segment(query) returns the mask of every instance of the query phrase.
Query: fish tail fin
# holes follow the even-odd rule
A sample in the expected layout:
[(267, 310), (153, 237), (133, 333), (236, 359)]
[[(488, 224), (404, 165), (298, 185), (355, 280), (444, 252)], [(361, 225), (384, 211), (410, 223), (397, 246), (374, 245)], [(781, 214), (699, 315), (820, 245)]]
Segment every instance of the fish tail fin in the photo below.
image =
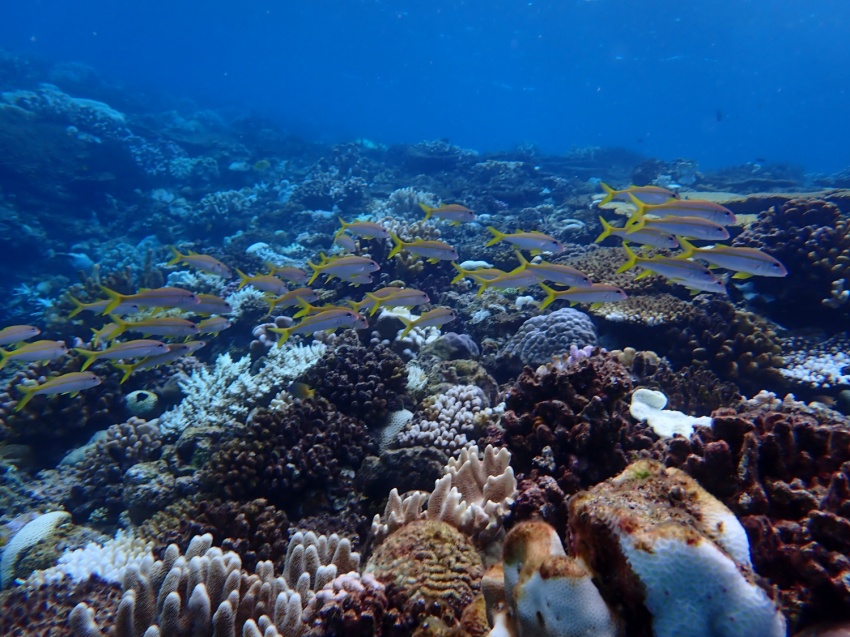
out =
[(601, 216), (600, 215), (599, 219), (603, 228), (603, 232), (595, 239), (594, 243), (599, 243), (612, 234), (614, 227)]
[(366, 301), (365, 299), (360, 301), (356, 301), (349, 299), (345, 301), (356, 313), (360, 314), (361, 308), (365, 305)]
[[(366, 292), (365, 297), (373, 302), (372, 306), (369, 312), (368, 316), (373, 316), (381, 307), (381, 301), (378, 297), (373, 294)], [(365, 300), (361, 302), (361, 303), (365, 303)], [(358, 310), (359, 314), (359, 308)]]
[(120, 318), (113, 314), (108, 314), (110, 320), (117, 325), (117, 328), (109, 334), (109, 340), (113, 340), (123, 333), (130, 327), (130, 323)]
[(117, 368), (124, 372), (120, 381), (119, 380), (119, 384), (123, 384), (136, 370), (138, 363), (131, 364), (119, 363), (113, 363), (113, 367)]
[(638, 258), (637, 254), (631, 249), (627, 243), (623, 243), (623, 247), (628, 258), (625, 264), (624, 264), (619, 268), (617, 269), (616, 273), (622, 273), (636, 266)]
[(69, 293), (68, 296), (69, 300), (73, 303), (74, 309), (68, 314), (68, 318), (72, 318), (77, 315), (81, 313), (86, 308), (86, 304), (85, 304), (75, 297)]
[(646, 204), (636, 197), (633, 193), (629, 192), (628, 195), (631, 203), (636, 207), (636, 211), (629, 218), (625, 226), (628, 228), (627, 233), (631, 233), (640, 229), (645, 225), (644, 216), (647, 208)]
[(75, 348), (74, 350), (77, 354), (81, 355), (86, 358), (86, 360), (79, 371), (84, 371), (96, 361), (98, 356), (102, 352), (96, 351), (88, 350), (80, 348)]
[(606, 194), (601, 201), (596, 205), (603, 205), (613, 200), (614, 196), (616, 195), (616, 191), (605, 183), (600, 181), (600, 185), (603, 189)]
[(292, 333), (293, 327), (283, 328), (273, 327), (268, 330), (276, 333), (280, 335), (280, 337), (277, 341), (276, 346), (280, 347), (287, 342), (290, 337)]
[(273, 296), (266, 296), (264, 295), (261, 299), (269, 305), (269, 310), (266, 316), (270, 316), (279, 302), (278, 298)]
[(679, 258), (686, 259), (692, 256), (698, 249), (684, 237), (676, 235), (676, 239), (683, 250), (682, 254), (677, 256)]
[(405, 338), (415, 326), (415, 321), (401, 316), (395, 317), (402, 322), (405, 326), (404, 330), (399, 334), (398, 338), (401, 339)]
[(543, 310), (556, 300), (557, 296), (556, 291), (552, 288), (542, 283), (539, 284), (546, 294), (546, 297), (540, 305), (538, 309)]
[(108, 297), (110, 301), (104, 308), (101, 313), (103, 315), (109, 314), (117, 308), (125, 298), (123, 295), (102, 285), (101, 284), (100, 288)]
[(342, 227), (341, 228), (339, 232), (341, 232), (351, 225), (351, 223), (347, 222), (340, 216), (338, 216), (338, 219)]
[(488, 241), (485, 245), (485, 247), (490, 247), (498, 243), (504, 239), (507, 235), (499, 230), (492, 226), (488, 226), (487, 229), (493, 234), (493, 238)]
[(390, 237), (394, 245), (387, 258), (391, 258), (400, 253), (400, 252), (404, 247), (404, 242), (394, 233), (390, 232)]
[(24, 394), (24, 397), (18, 401), (14, 409), (15, 412), (21, 411), (34, 396), (38, 386), (28, 386), (19, 384), (15, 387), (18, 391)]
[(240, 290), (246, 286), (249, 282), (249, 277), (242, 271), (238, 268), (235, 269), (240, 279), (240, 282), (236, 290)]
[(458, 273), (451, 281), (451, 285), (457, 283), (464, 279), (470, 273), (468, 271), (454, 261), (452, 261), (451, 264)]
[(520, 267), (515, 270), (515, 271), (523, 269), (527, 269), (530, 264), (528, 260), (524, 256), (520, 250), (515, 250), (515, 253), (520, 263)]
[(0, 350), (0, 369), (1, 371), (8, 361), (10, 354), (11, 353), (5, 350), (1, 349)]
[(313, 270), (313, 273), (309, 279), (306, 285), (311, 285), (319, 275), (321, 272), (321, 266), (318, 266), (309, 261), (306, 264), (309, 268)]
[(293, 316), (293, 318), (300, 318), (309, 314), (313, 308), (311, 304), (302, 297), (296, 297), (296, 302), (302, 308), (296, 312)]
[(179, 263), (183, 260), (184, 256), (180, 253), (178, 249), (171, 245), (167, 247), (172, 251), (173, 257), (165, 264), (169, 266), (175, 265)]
[(424, 220), (428, 220), (431, 216), (434, 209), (434, 208), (431, 207), (421, 202), (418, 203), (420, 204), (418, 204), (425, 214)]

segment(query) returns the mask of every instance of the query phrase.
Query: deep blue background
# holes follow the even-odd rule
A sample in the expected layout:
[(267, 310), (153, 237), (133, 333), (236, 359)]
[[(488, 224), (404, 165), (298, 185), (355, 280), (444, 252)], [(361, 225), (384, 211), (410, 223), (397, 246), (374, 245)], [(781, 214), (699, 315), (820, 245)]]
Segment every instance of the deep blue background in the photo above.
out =
[(281, 122), (294, 133), (328, 141), (363, 137), (386, 143), (446, 138), (460, 145), (487, 151), (531, 142), (550, 152), (564, 152), (572, 146), (626, 146), (660, 158), (690, 157), (706, 168), (760, 159), (801, 164), (810, 170), (835, 171), (850, 164), (850, 2), (846, 0), (555, 0), (540, 2), (495, 0), (451, 1), (303, 0), (299, 2), (261, 0), (188, 2), (179, 0), (7, 0), (0, 14), (0, 46), (57, 60), (83, 62), (128, 85), (194, 98), (201, 106), (238, 105)]

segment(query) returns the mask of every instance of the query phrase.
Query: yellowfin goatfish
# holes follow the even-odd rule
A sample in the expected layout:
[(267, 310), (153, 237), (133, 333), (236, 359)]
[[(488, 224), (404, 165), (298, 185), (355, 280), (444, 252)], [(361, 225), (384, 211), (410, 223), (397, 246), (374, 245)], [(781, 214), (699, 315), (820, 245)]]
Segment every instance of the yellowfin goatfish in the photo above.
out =
[(459, 204), (442, 204), (437, 207), (432, 207), (420, 202), (419, 205), (425, 213), (424, 220), (428, 220), (431, 216), (448, 221), (450, 225), (457, 226), (461, 225), (462, 223), (475, 221), (476, 217), (473, 211)]
[(532, 272), (537, 278), (538, 282), (543, 282), (548, 281), (567, 286), (582, 287), (590, 287), (593, 283), (589, 276), (582, 272), (572, 267), (560, 264), (555, 264), (544, 261), (538, 263), (530, 262), (518, 251), (517, 256), (521, 264), (521, 268)]
[(26, 325), (15, 325), (4, 328), (0, 331), (0, 346), (18, 343), (33, 337), (41, 333), (40, 329), (34, 326)]
[(97, 360), (102, 359), (144, 358), (150, 356), (156, 356), (164, 354), (169, 351), (169, 346), (163, 342), (152, 340), (141, 339), (125, 342), (117, 343), (104, 350), (93, 351), (80, 348), (76, 348), (74, 351), (83, 356), (87, 359), (80, 370), (84, 371)]
[(276, 266), (268, 261), (266, 265), (269, 269), (268, 274), (282, 279), (289, 282), (297, 284), (305, 284), (309, 277), (308, 273), (300, 268), (292, 266)]
[(206, 293), (197, 294), (199, 301), (198, 305), (192, 308), (192, 312), (199, 315), (222, 314), (228, 314), (232, 312), (232, 306), (223, 299), (215, 295)]
[(784, 265), (773, 257), (757, 249), (745, 247), (719, 246), (700, 248), (694, 246), (685, 239), (679, 238), (685, 252), (678, 257), (683, 259), (693, 257), (707, 262), (712, 265), (736, 272), (732, 278), (737, 279), (744, 279), (753, 276), (778, 277), (785, 277), (788, 273)]
[(400, 316), (397, 317), (405, 326), (404, 330), (399, 334), (399, 339), (404, 339), (414, 328), (438, 327), (455, 320), (457, 316), (455, 311), (449, 308), (443, 307), (437, 307), (425, 313), (413, 320)]
[(356, 251), (357, 247), (355, 240), (350, 236), (343, 231), (345, 230), (338, 230), (334, 236), (334, 245), (340, 248), (343, 252), (352, 253)]
[(314, 272), (308, 281), (308, 285), (312, 283), (320, 274), (325, 274), (330, 278), (337, 277), (341, 279), (347, 279), (359, 275), (368, 274), (380, 270), (380, 266), (373, 260), (366, 257), (350, 255), (327, 259), (324, 255), (320, 255), (322, 259), (321, 265), (316, 265), (311, 262), (306, 263)]
[(342, 280), (351, 285), (358, 287), (363, 284), (370, 284), (374, 281), (373, 277), (369, 274), (355, 274), (348, 277)]
[(672, 278), (668, 280), (672, 283), (680, 285), (690, 290), (693, 295), (700, 292), (714, 293), (724, 295), (728, 294), (725, 283), (721, 278), (714, 281), (690, 281)]
[(656, 228), (646, 227), (631, 232), (626, 228), (615, 227), (608, 223), (603, 217), (598, 217), (603, 227), (603, 232), (596, 238), (595, 243), (599, 243), (609, 236), (613, 235), (625, 240), (662, 249), (674, 249), (680, 246), (674, 235)]
[(269, 315), (278, 307), (284, 308), (299, 305), (301, 301), (312, 302), (318, 300), (319, 296), (313, 289), (304, 287), (295, 289), (276, 297), (264, 297), (264, 299), (269, 305)]
[(40, 385), (17, 385), (17, 389), (25, 396), (17, 404), (14, 411), (20, 411), (35, 395), (48, 395), (68, 393), (74, 395), (80, 391), (100, 385), (102, 381), (96, 375), (90, 372), (72, 372), (48, 380)]
[(603, 205), (611, 201), (622, 201), (629, 202), (630, 196), (634, 196), (639, 200), (647, 204), (660, 204), (678, 198), (678, 194), (670, 190), (656, 186), (630, 186), (629, 188), (621, 190), (615, 190), (604, 183), (599, 183), (607, 195), (600, 201), (598, 205)]
[(473, 271), (467, 275), (481, 285), (480, 286), (476, 296), (481, 296), (488, 288), (503, 289), (516, 288), (521, 289), (538, 283), (539, 279), (535, 273), (520, 266), (512, 271), (503, 273), (493, 278), (478, 275)]
[(638, 222), (647, 214), (653, 215), (657, 217), (675, 216), (686, 217), (695, 217), (705, 219), (719, 225), (726, 226), (736, 223), (737, 219), (732, 211), (725, 207), (716, 203), (704, 200), (673, 200), (658, 204), (646, 204), (633, 195), (630, 195), (630, 202), (637, 207), (636, 213), (629, 219), (628, 226)]
[(114, 338), (113, 334), (116, 330), (120, 329), (118, 325), (114, 323), (108, 323), (99, 329), (91, 328), (95, 338), (94, 338), (93, 342), (96, 348), (99, 346), (101, 342), (108, 342)]
[(476, 274), (478, 277), (486, 279), (493, 279), (506, 273), (504, 271), (496, 268), (488, 268), (466, 269), (452, 261), (452, 265), (459, 273), (452, 279), (451, 283), (454, 284), (465, 278), (471, 278), (471, 274)]
[(228, 329), (232, 326), (231, 322), (227, 319), (220, 316), (204, 319), (197, 324), (198, 334), (209, 334), (216, 335), (222, 331)]
[(393, 287), (385, 287), (370, 293), (366, 293), (364, 299), (358, 304), (357, 311), (360, 311), (361, 307), (370, 307), (369, 316), (374, 315), (379, 309), (387, 307), (412, 307), (423, 304), (429, 303), (430, 299), (426, 293), (417, 289)]
[(453, 261), (458, 259), (458, 254), (452, 246), (444, 242), (435, 240), (423, 240), (419, 239), (409, 242), (404, 241), (396, 235), (391, 233), (390, 237), (395, 245), (387, 257), (392, 258), (403, 250), (415, 255), (423, 257), (430, 263), (436, 263), (441, 260)]
[(155, 356), (149, 356), (135, 363), (130, 364), (118, 363), (113, 363), (113, 366), (124, 372), (119, 384), (123, 384), (133, 373), (139, 370), (151, 369), (174, 361), (182, 357), (190, 355), (207, 344), (203, 341), (191, 341), (186, 343), (174, 344), (169, 345), (166, 353)]
[(229, 267), (219, 260), (211, 256), (195, 253), (190, 251), (188, 254), (182, 254), (173, 246), (168, 246), (175, 256), (166, 263), (170, 266), (181, 263), (193, 268), (228, 279), (232, 278), (232, 273)]
[(130, 331), (138, 332), (147, 335), (180, 338), (198, 335), (200, 330), (196, 324), (188, 320), (176, 317), (155, 317), (133, 322), (125, 321), (114, 315), (110, 315), (110, 318), (117, 327), (109, 335), (109, 339), (113, 340), (125, 332)]
[[(113, 302), (109, 299), (99, 300), (89, 303), (83, 303), (70, 294), (67, 296), (76, 307), (68, 314), (68, 318), (72, 318), (83, 311), (89, 311), (95, 313), (102, 313), (105, 308)], [(131, 303), (120, 303), (114, 308), (111, 313), (121, 315), (139, 312), (139, 305)]]
[(504, 233), (489, 225), (488, 230), (493, 234), (493, 238), (486, 243), (484, 247), (490, 247), (502, 241), (510, 243), (519, 249), (529, 251), (534, 255), (544, 252), (560, 253), (564, 250), (564, 246), (556, 239), (543, 233), (536, 231), (525, 232), (519, 231), (510, 234)]
[(598, 283), (586, 288), (572, 288), (561, 291), (557, 291), (541, 283), (541, 288), (546, 292), (547, 296), (541, 304), (540, 309), (544, 309), (556, 300), (564, 299), (569, 301), (573, 306), (580, 303), (591, 303), (592, 305), (609, 302), (616, 302), (621, 301), (627, 298), (625, 291), (613, 285)]
[(628, 257), (627, 262), (618, 269), (616, 273), (622, 273), (638, 265), (646, 270), (637, 275), (636, 279), (643, 278), (653, 273), (661, 275), (669, 279), (680, 281), (691, 281), (703, 284), (715, 283), (718, 279), (713, 273), (704, 266), (695, 262), (678, 258), (663, 257), (659, 256), (648, 258), (641, 257), (634, 253), (627, 244), (623, 246)]
[(277, 295), (285, 294), (288, 290), (287, 284), (282, 280), (273, 275), (265, 274), (249, 276), (237, 268), (237, 273), (241, 279), (237, 289), (241, 289), (249, 284), (259, 291), (271, 293)]
[(296, 325), (286, 328), (272, 327), (268, 329), (281, 335), (277, 343), (278, 348), (294, 334), (308, 335), (320, 331), (327, 331), (331, 332), (341, 328), (365, 329), (369, 324), (363, 316), (350, 309), (327, 310), (306, 318)]
[(342, 228), (340, 229), (365, 239), (384, 239), (389, 238), (389, 232), (386, 227), (378, 223), (366, 221), (359, 221), (347, 222), (339, 216), (339, 218)]
[(645, 228), (651, 228), (671, 233), (677, 236), (702, 240), (720, 241), (728, 239), (730, 235), (726, 228), (714, 222), (698, 217), (681, 217), (669, 216), (659, 219), (653, 219), (643, 218), (632, 226), (627, 225), (627, 238), (633, 233)]
[(301, 308), (292, 317), (296, 319), (330, 310), (349, 310), (353, 308), (355, 311), (359, 312), (359, 310), (354, 302), (349, 301), (349, 306), (335, 305), (327, 305), (319, 306), (313, 305), (309, 302), (303, 299), (298, 299), (298, 304)]
[(109, 297), (110, 301), (103, 309), (102, 314), (111, 314), (121, 303), (128, 303), (143, 307), (155, 307), (176, 308), (188, 310), (192, 310), (201, 303), (199, 297), (191, 291), (179, 288), (171, 287), (143, 290), (135, 294), (127, 295), (118, 293), (104, 286), (100, 286), (101, 290)]
[(62, 341), (43, 340), (25, 344), (12, 351), (0, 349), (0, 370), (10, 361), (33, 362), (42, 362), (51, 361), (66, 355), (68, 351), (66, 344)]

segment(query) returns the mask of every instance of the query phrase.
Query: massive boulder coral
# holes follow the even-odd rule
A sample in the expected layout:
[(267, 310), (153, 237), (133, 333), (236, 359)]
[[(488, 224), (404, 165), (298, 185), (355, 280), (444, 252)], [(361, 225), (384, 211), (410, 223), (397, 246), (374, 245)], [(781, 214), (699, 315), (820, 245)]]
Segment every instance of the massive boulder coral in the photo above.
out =
[(361, 421), (339, 412), (325, 399), (295, 401), (291, 406), (281, 410), (258, 409), (233, 439), (226, 442), (212, 458), (206, 471), (206, 489), (230, 499), (263, 498), (289, 512), (295, 510), (302, 513), (322, 504), (305, 495), (309, 493), (320, 494), (344, 490), (346, 482), (340, 480), (341, 471), (355, 472), (366, 456), (377, 447)]
[(686, 634), (697, 636), (782, 637), (786, 636), (786, 622), (773, 600), (759, 584), (752, 571), (746, 533), (732, 512), (683, 472), (649, 460), (641, 460), (629, 466), (622, 474), (570, 499), (570, 526), (571, 548), (591, 569), (608, 599), (617, 599), (622, 606), (626, 622), (636, 634), (650, 634), (640, 629), (651, 624), (653, 636), (661, 637)]

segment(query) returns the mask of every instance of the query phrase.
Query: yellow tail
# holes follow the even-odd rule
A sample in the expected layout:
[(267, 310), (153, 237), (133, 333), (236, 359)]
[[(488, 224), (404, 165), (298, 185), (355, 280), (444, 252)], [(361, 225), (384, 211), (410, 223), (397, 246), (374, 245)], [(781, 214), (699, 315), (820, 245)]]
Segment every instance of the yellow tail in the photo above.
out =
[(236, 269), (237, 274), (240, 278), (240, 282), (236, 290), (240, 290), (244, 287), (250, 283), (250, 278), (244, 272), (237, 268)]
[(598, 243), (602, 241), (606, 238), (611, 235), (615, 228), (602, 217), (600, 215), (599, 219), (601, 223), (603, 228), (603, 232), (596, 238), (594, 242)]
[(401, 316), (397, 317), (405, 326), (404, 330), (399, 334), (398, 338), (401, 339), (405, 338), (415, 326), (415, 321)]
[(677, 258), (685, 259), (689, 258), (699, 250), (699, 249), (682, 236), (676, 236), (679, 246), (683, 249), (683, 253), (681, 255), (677, 255)]
[(113, 367), (115, 367), (124, 372), (119, 384), (123, 384), (136, 370), (139, 364), (139, 363), (130, 364), (118, 363), (113, 363)]
[(425, 215), (424, 220), (428, 220), (431, 216), (434, 209), (434, 208), (430, 207), (420, 201), (418, 205), (419, 205), (421, 209), (425, 212)]
[(390, 237), (394, 244), (393, 248), (390, 252), (387, 258), (391, 258), (400, 253), (400, 251), (404, 248), (405, 244), (396, 234), (390, 232)]
[(636, 212), (630, 216), (626, 224), (627, 234), (637, 231), (644, 227), (645, 223), (644, 217), (647, 207), (645, 203), (638, 199), (635, 195), (630, 192), (629, 197), (632, 204), (636, 206)]
[(110, 320), (118, 326), (109, 336), (109, 340), (113, 340), (126, 331), (130, 327), (130, 323), (112, 314), (109, 315)]
[(322, 269), (321, 270), (321, 266), (318, 266), (309, 261), (308, 261), (306, 265), (313, 270), (313, 273), (309, 279), (306, 285), (311, 285), (320, 274)]
[[(373, 294), (367, 292), (364, 296), (373, 302), (372, 308), (370, 309), (369, 314), (370, 317), (374, 315), (381, 307), (381, 300)], [(361, 303), (365, 303), (365, 300), (361, 302)], [(359, 307), (358, 310), (359, 314)]]
[(170, 266), (175, 265), (181, 262), (185, 257), (185, 255), (183, 255), (173, 246), (169, 245), (168, 247), (174, 254), (173, 258), (168, 261), (166, 265)]
[(0, 349), (0, 369), (2, 369), (6, 364), (10, 355), (10, 352), (6, 351), (7, 350)]
[(80, 348), (75, 348), (74, 351), (79, 354), (83, 356), (87, 359), (82, 366), (80, 371), (84, 371), (93, 364), (101, 353), (100, 351), (95, 351), (87, 350)]
[(293, 328), (284, 328), (272, 327), (268, 330), (277, 333), (281, 336), (280, 337), (275, 345), (278, 347), (282, 346), (290, 337), (292, 333)]
[(637, 265), (638, 257), (630, 248), (627, 243), (626, 245), (624, 242), (623, 246), (625, 250), (628, 257), (627, 262), (618, 269), (615, 273), (622, 273), (636, 266)]
[(22, 410), (25, 406), (32, 398), (35, 394), (35, 392), (38, 388), (38, 386), (27, 386), (18, 384), (16, 387), (18, 391), (24, 394), (24, 396), (17, 404), (14, 409), (15, 412)]
[(552, 288), (548, 286), (543, 283), (539, 283), (540, 287), (545, 291), (547, 296), (540, 305), (539, 309), (542, 310), (549, 306), (553, 302), (557, 299), (557, 292)]
[(600, 182), (600, 186), (602, 187), (606, 194), (603, 198), (598, 205), (603, 205), (613, 200), (617, 193), (615, 190), (603, 182)]
[(469, 275), (469, 271), (466, 270), (454, 261), (452, 261), (451, 264), (459, 273), (451, 280), (451, 284), (457, 283)]
[(491, 225), (486, 228), (494, 235), (492, 239), (488, 241), (485, 245), (485, 247), (489, 247), (494, 245), (498, 243), (504, 239), (507, 235), (501, 232)]
[(108, 297), (110, 299), (110, 303), (105, 306), (100, 315), (107, 315), (114, 311), (126, 297), (106, 287), (101, 285), (100, 288)]
[(70, 294), (68, 294), (70, 301), (74, 304), (75, 308), (68, 314), (68, 318), (72, 318), (80, 313), (88, 306)]

